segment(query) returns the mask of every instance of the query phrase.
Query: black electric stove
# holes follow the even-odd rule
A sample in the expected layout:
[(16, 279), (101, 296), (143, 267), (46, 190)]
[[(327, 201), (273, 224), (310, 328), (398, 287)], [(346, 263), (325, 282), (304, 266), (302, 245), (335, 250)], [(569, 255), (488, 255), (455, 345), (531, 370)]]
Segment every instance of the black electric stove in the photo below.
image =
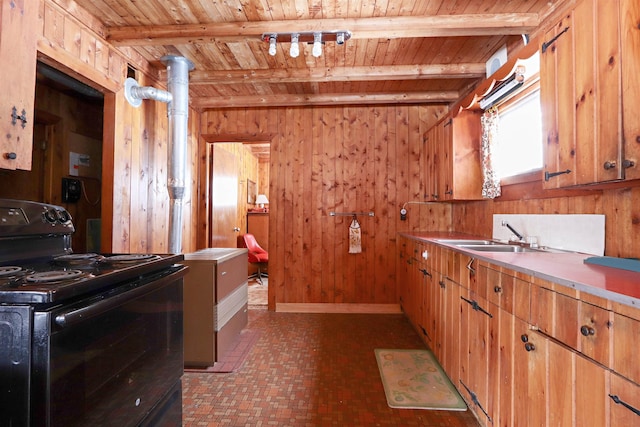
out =
[(74, 228), (71, 216), (63, 207), (27, 201), (0, 199), (0, 334), (4, 341), (0, 349), (0, 425), (23, 426), (79, 426), (105, 424), (124, 426), (181, 424), (181, 378), (183, 370), (183, 278), (188, 268), (179, 264), (184, 256), (169, 254), (116, 254), (74, 253), (70, 244)]

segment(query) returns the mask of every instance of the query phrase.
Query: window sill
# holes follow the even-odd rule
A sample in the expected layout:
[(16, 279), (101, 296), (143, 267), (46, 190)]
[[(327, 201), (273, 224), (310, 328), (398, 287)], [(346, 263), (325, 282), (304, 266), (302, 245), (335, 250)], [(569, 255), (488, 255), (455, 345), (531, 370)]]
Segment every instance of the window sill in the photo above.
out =
[(512, 176), (501, 179), (501, 186), (506, 186), (515, 184), (519, 184), (531, 182), (540, 181), (541, 179), (542, 169), (538, 169), (517, 175)]

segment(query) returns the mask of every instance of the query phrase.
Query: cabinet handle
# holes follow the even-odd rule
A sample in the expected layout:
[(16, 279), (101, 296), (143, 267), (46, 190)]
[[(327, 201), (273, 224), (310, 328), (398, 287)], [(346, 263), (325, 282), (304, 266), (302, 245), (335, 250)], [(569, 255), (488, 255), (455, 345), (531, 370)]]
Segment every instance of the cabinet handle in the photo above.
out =
[(635, 161), (627, 159), (624, 159), (622, 163), (622, 167), (626, 169), (626, 168), (630, 168), (635, 166)]
[(607, 161), (603, 164), (603, 168), (606, 170), (608, 170), (615, 169), (617, 165), (617, 162), (615, 161)]
[(475, 268), (473, 268), (473, 263), (475, 259), (472, 258), (467, 264), (466, 267), (471, 273), (472, 274), (474, 275), (476, 272)]
[(551, 172), (545, 171), (544, 178), (546, 182), (549, 181), (550, 178), (564, 174), (568, 174), (571, 173), (571, 170), (567, 169), (567, 170), (555, 172)]
[(494, 288), (494, 292), (496, 293), (500, 293), (502, 292), (502, 288), (499, 286), (495, 286)]
[(453, 190), (451, 189), (447, 191), (445, 191), (446, 196), (447, 195), (451, 195), (453, 194)]
[(445, 282), (442, 280), (440, 280), (439, 283), (440, 287), (444, 289), (445, 287)]
[(595, 329), (592, 327), (586, 325), (582, 325), (580, 329), (581, 334), (584, 336), (594, 335), (595, 333)]
[(461, 296), (461, 299), (470, 304), (473, 309), (473, 310), (482, 312), (491, 318), (493, 317), (491, 313), (484, 309), (474, 300), (470, 300), (465, 298)]
[(418, 270), (422, 272), (424, 276), (427, 276), (432, 277), (432, 274), (430, 273), (425, 269), (420, 269)]
[(15, 160), (17, 158), (17, 154), (15, 152), (11, 152), (9, 153), (5, 153), (4, 157), (9, 160)]
[(620, 404), (631, 411), (640, 416), (640, 410), (637, 409), (623, 401), (616, 395), (613, 395), (609, 394), (609, 396), (616, 404)]
[(24, 129), (27, 123), (26, 112), (23, 108), (20, 115), (17, 114), (17, 109), (14, 105), (14, 107), (12, 107), (12, 112), (11, 116), (12, 120), (12, 125), (14, 125), (15, 126), (18, 120), (21, 121), (21, 127)]
[(224, 276), (228, 273), (226, 271), (222, 271), (221, 274), (221, 276)]
[(547, 52), (546, 51), (558, 38), (569, 30), (569, 27), (565, 27), (563, 30), (547, 42), (542, 43), (541, 52), (543, 53)]
[(431, 339), (428, 333), (425, 328), (421, 325), (418, 325), (421, 330), (424, 336), (425, 335), (430, 342), (431, 340)]
[(524, 347), (527, 352), (530, 352), (535, 350), (535, 345), (527, 342)]
[(483, 407), (476, 394), (461, 380), (459, 380), (462, 385), (468, 393), (470, 396), (472, 401), (483, 413), (491, 424), (493, 421), (489, 414), (487, 412)]
[(521, 337), (521, 341), (525, 343), (529, 342), (528, 341), (528, 335), (526, 334), (522, 334)]
[(438, 199), (439, 195), (438, 197), (438, 194), (433, 194), (431, 195), (433, 199)]

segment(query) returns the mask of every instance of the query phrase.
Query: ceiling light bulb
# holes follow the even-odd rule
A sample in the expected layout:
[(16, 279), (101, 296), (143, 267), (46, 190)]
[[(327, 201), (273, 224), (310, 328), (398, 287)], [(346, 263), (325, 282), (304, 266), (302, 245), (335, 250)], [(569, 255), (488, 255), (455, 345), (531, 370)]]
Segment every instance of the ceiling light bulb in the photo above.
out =
[(339, 46), (340, 45), (344, 44), (345, 38), (345, 36), (343, 32), (339, 32), (341, 33), (337, 33), (336, 38), (336, 42)]
[(321, 37), (322, 39), (321, 33), (314, 33), (314, 41), (312, 51), (312, 55), (317, 58), (321, 56), (322, 52)]
[(274, 56), (276, 55), (276, 37), (272, 35), (269, 39), (269, 55)]
[(299, 51), (298, 34), (294, 34), (291, 36), (291, 40), (290, 55), (292, 58), (297, 58), (299, 55)]

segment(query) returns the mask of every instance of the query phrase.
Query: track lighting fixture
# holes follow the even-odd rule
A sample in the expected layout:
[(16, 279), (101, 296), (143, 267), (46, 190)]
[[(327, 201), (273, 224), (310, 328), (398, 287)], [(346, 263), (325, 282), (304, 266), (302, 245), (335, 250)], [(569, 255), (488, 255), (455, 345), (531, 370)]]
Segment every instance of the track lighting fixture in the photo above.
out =
[(293, 58), (297, 58), (299, 55), (299, 38), (298, 34), (292, 34), (291, 37), (290, 56)]
[(321, 56), (322, 52), (322, 34), (320, 33), (314, 33), (314, 39), (312, 51), (312, 55), (317, 58)]
[(269, 38), (269, 55), (274, 56), (276, 55), (276, 37), (275, 35), (271, 35)]
[(298, 57), (300, 53), (300, 48), (299, 43), (304, 43), (313, 44), (312, 50), (312, 54), (315, 58), (322, 56), (322, 46), (327, 42), (335, 41), (337, 45), (341, 45), (352, 36), (348, 30), (340, 30), (338, 31), (332, 31), (289, 33), (263, 33), (261, 39), (269, 44), (269, 55), (276, 56), (276, 43), (291, 42), (289, 53), (292, 58)]

